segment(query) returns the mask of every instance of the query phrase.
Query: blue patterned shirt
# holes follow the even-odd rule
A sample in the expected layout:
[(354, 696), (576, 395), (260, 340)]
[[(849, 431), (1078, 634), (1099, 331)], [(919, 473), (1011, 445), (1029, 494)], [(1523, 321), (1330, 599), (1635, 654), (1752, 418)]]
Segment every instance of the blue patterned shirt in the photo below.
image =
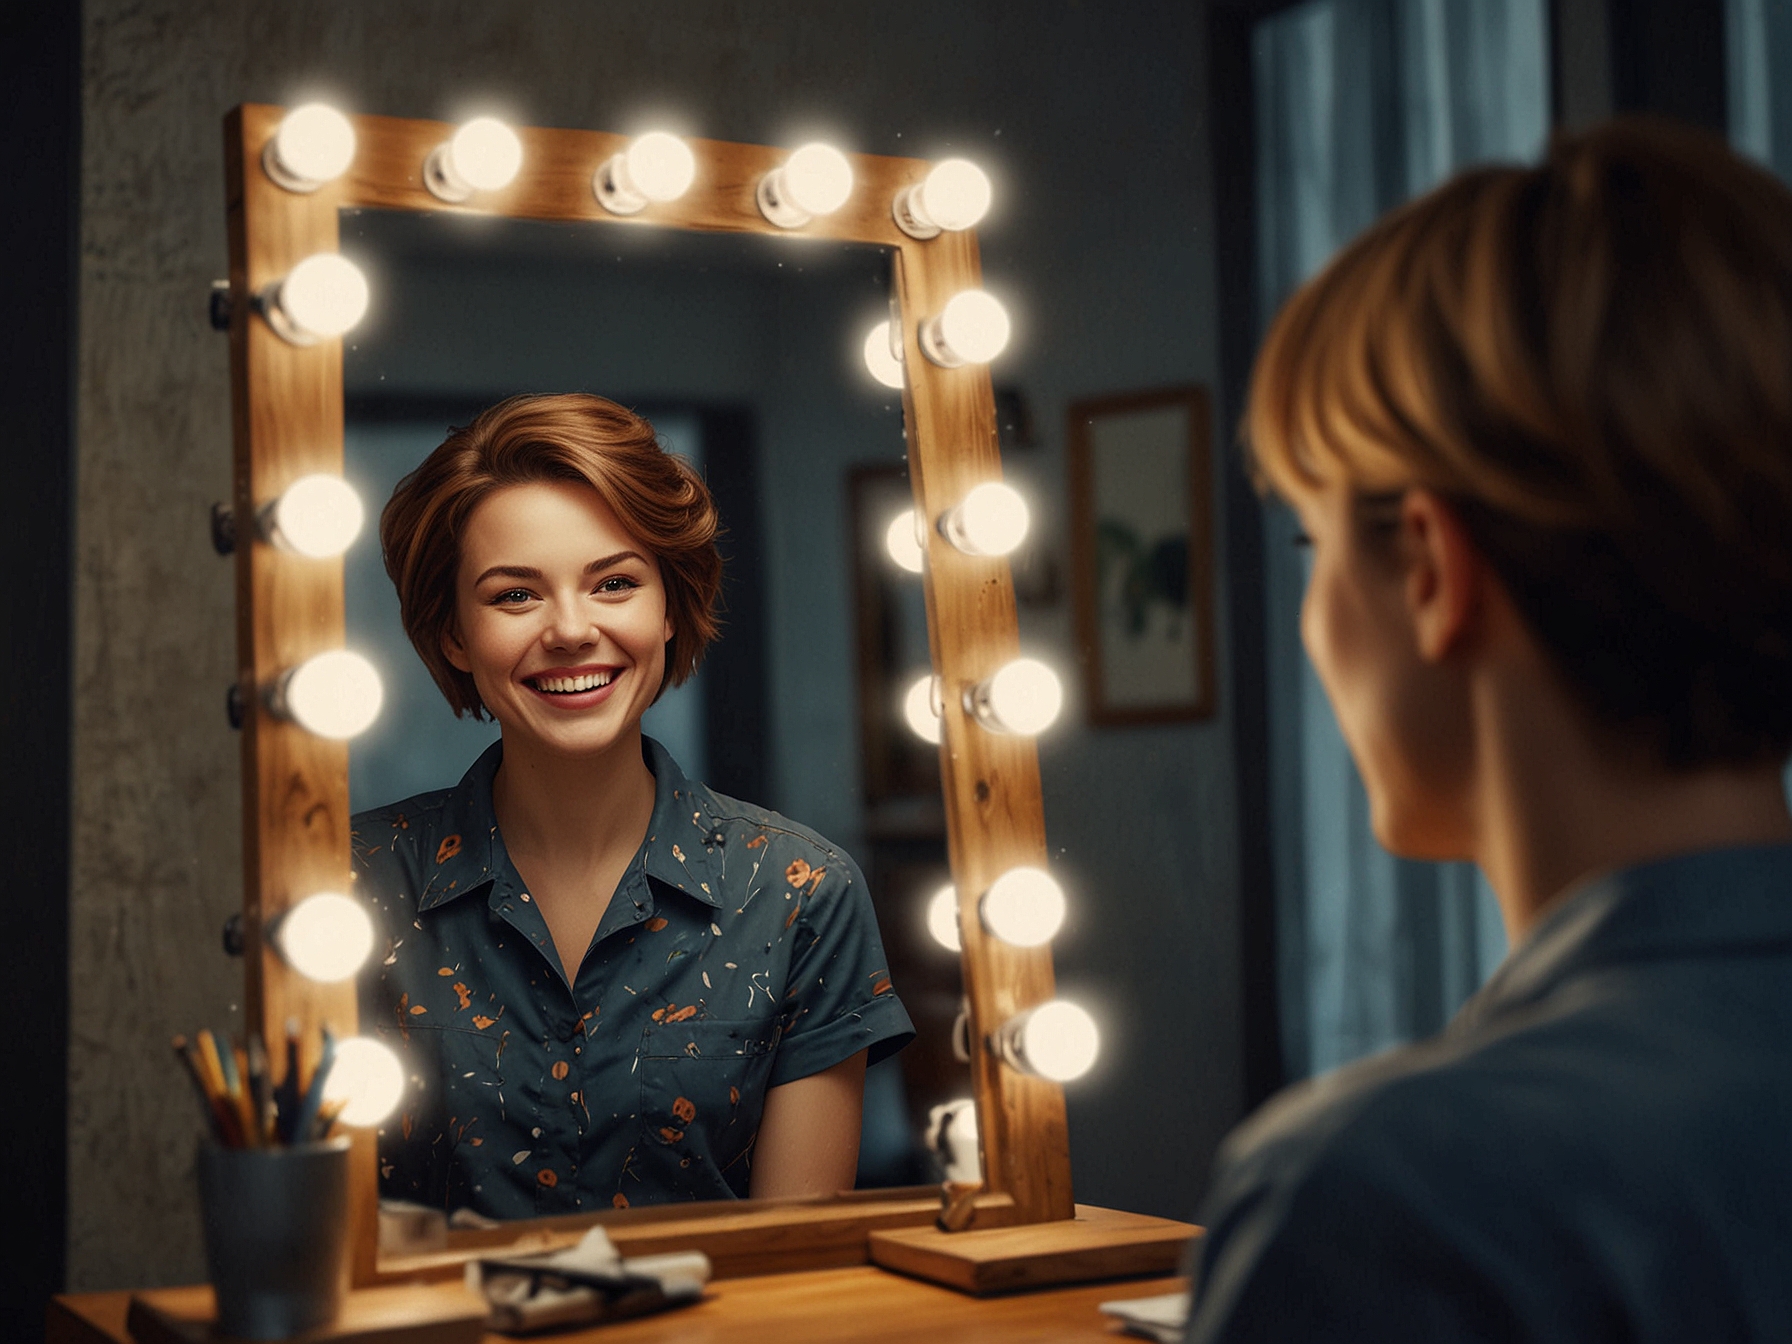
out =
[(407, 1094), (379, 1132), (381, 1196), (506, 1219), (680, 1200), (745, 1196), (753, 1146), (768, 1088), (823, 1071), (865, 1049), (873, 1062), (907, 1044), (914, 1028), (892, 988), (865, 881), (851, 858), (806, 827), (688, 780), (661, 746), (648, 738), (643, 751), (655, 779), (655, 803), (646, 838), (622, 880), (569, 987), (544, 920), (506, 853), (491, 803), (502, 743), (488, 748), (457, 786), (359, 814), (352, 821), (356, 890), (375, 913), (379, 964), (361, 986), (362, 1029), (394, 1046), (406, 1066)]

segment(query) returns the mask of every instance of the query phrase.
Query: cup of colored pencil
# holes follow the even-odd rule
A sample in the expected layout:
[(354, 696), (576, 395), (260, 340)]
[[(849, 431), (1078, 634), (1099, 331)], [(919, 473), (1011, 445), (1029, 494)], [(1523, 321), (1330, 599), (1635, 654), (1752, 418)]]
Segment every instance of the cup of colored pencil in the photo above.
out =
[(336, 1041), (325, 1027), (319, 1057), (309, 1075), (302, 1073), (299, 1028), (288, 1024), (281, 1077), (275, 1081), (261, 1037), (251, 1032), (239, 1044), (202, 1029), (192, 1040), (176, 1036), (173, 1047), (197, 1090), (208, 1127), (199, 1147), (197, 1169), (206, 1256), (217, 1305), (216, 1334), (256, 1340), (288, 1339), (332, 1322), (341, 1310), (348, 1279), (349, 1139), (333, 1133), (343, 1102), (324, 1095)]
[(212, 1139), (227, 1148), (261, 1148), (314, 1142), (330, 1137), (347, 1098), (324, 1096), (336, 1042), (328, 1027), (322, 1027), (322, 1048), (317, 1064), (306, 1077), (301, 1068), (298, 1024), (289, 1022), (284, 1045), (284, 1066), (279, 1082), (272, 1081), (269, 1055), (259, 1033), (249, 1032), (237, 1043), (202, 1028), (192, 1040), (177, 1034), (172, 1045), (195, 1088)]

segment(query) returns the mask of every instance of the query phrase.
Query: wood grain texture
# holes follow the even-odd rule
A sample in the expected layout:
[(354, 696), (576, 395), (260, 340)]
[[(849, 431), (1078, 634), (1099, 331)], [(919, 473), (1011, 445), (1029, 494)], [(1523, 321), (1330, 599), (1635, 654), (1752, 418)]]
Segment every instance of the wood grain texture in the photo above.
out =
[[(479, 1344), (486, 1336), (484, 1298), (457, 1284), (407, 1285), (361, 1289), (348, 1294), (338, 1320), (298, 1336), (299, 1344)], [(127, 1332), (140, 1344), (206, 1344), (221, 1337), (215, 1332), (216, 1302), (209, 1284), (145, 1291), (131, 1296), (126, 1323)]]
[(1078, 1205), (1075, 1219), (949, 1234), (930, 1227), (873, 1232), (869, 1240), (873, 1264), (978, 1295), (1176, 1271), (1199, 1228), (1171, 1220)]
[[(915, 1344), (1032, 1344), (1113, 1341), (1118, 1337), (1098, 1308), (1102, 1302), (1186, 1290), (1187, 1279), (1162, 1277), (977, 1298), (866, 1265), (739, 1280), (713, 1285), (700, 1303), (671, 1313), (552, 1334), (557, 1344), (648, 1344), (675, 1338), (682, 1344), (745, 1344), (750, 1341), (775, 1341), (779, 1344)], [(50, 1344), (131, 1344), (123, 1325), (129, 1294), (117, 1291), (60, 1297), (50, 1304)], [(504, 1344), (510, 1337), (488, 1332), (484, 1344)]]
[[(244, 104), (226, 122), (231, 251), (233, 412), (235, 430), (240, 676), (257, 692), (307, 655), (342, 644), (344, 623), (341, 563), (304, 561), (249, 539), (248, 518), (291, 480), (310, 471), (341, 471), (343, 435), (341, 342), (292, 347), (251, 312), (250, 299), (310, 252), (336, 249), (338, 211), (363, 208), (491, 214), (545, 220), (783, 235), (870, 243), (893, 249), (908, 376), (904, 407), (916, 508), (934, 520), (977, 482), (1000, 477), (994, 404), (987, 368), (939, 369), (920, 354), (917, 330), (954, 293), (980, 281), (975, 237), (964, 232), (920, 243), (897, 230), (889, 209), (897, 190), (921, 179), (929, 164), (906, 158), (852, 154), (856, 190), (842, 210), (793, 233), (766, 222), (755, 203), (755, 184), (786, 157), (775, 147), (693, 139), (699, 175), (686, 196), (623, 219), (606, 213), (591, 189), (592, 174), (626, 139), (597, 131), (519, 127), (525, 166), (513, 186), (452, 207), (423, 187), (423, 161), (454, 130), (448, 123), (375, 116), (353, 116), (359, 150), (346, 176), (309, 194), (287, 192), (266, 177), (260, 158), (285, 109)], [(1015, 602), (1006, 561), (964, 557), (934, 534), (925, 585), (934, 670), (946, 684), (948, 704), (940, 756), (950, 859), (961, 902), (964, 978), (975, 1040), (981, 1042), (1013, 1013), (1051, 997), (1053, 981), (1049, 949), (1017, 950), (982, 934), (975, 903), (996, 875), (1015, 864), (1047, 862), (1037, 759), (1031, 740), (991, 734), (964, 716), (959, 697), (1018, 650)], [(245, 908), (249, 1014), (275, 1040), (294, 1016), (314, 1042), (317, 1023), (354, 1029), (353, 989), (312, 985), (287, 972), (263, 936), (268, 923), (304, 893), (348, 884), (347, 750), (273, 717), (255, 695), (244, 732)], [(1071, 1218), (1073, 1209), (1062, 1089), (1015, 1072), (979, 1049), (974, 1074), (988, 1195), (978, 1205), (979, 1224)], [(375, 1144), (364, 1133), (354, 1149), (355, 1282), (366, 1285), (389, 1275), (377, 1253)], [(838, 1264), (844, 1252), (814, 1221), (775, 1213), (753, 1234), (795, 1263)], [(864, 1216), (850, 1207), (833, 1223), (852, 1228), (863, 1261)], [(736, 1263), (729, 1232), (713, 1228), (721, 1258)], [(638, 1235), (614, 1215), (598, 1215), (619, 1239)], [(666, 1243), (691, 1244), (691, 1228)]]

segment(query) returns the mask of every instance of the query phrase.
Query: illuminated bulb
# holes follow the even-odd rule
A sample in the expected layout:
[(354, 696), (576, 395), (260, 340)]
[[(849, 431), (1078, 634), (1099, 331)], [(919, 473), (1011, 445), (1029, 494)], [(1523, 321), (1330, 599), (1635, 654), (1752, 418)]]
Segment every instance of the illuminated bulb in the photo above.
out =
[(969, 364), (987, 363), (1001, 353), (1008, 343), (1011, 331), (1010, 319), (1000, 302), (983, 290), (966, 290), (954, 295), (939, 315), (922, 324), (919, 341), (925, 354), (935, 363), (948, 368)]
[(962, 231), (975, 226), (987, 213), (993, 197), (988, 177), (974, 164), (962, 159), (947, 159), (934, 166), (922, 182), (904, 189), (894, 199), (892, 212), (897, 225), (912, 236), (923, 240), (937, 236), (941, 231)]
[(1023, 497), (1011, 487), (1000, 482), (985, 482), (973, 488), (957, 506), (942, 516), (940, 526), (942, 534), (958, 549), (968, 554), (982, 556), (1000, 556), (1010, 554), (1025, 539), (1029, 525), (1029, 512)]
[(1023, 947), (1039, 946), (1049, 941), (1061, 927), (1065, 914), (1065, 896), (1059, 884), (1046, 872), (1037, 868), (1024, 866), (1011, 869), (999, 876), (984, 894), (979, 909), (984, 926), (995, 936), (1012, 945)]
[(913, 683), (904, 698), (904, 718), (913, 732), (927, 742), (936, 745), (941, 741), (942, 727), (940, 695), (937, 678), (927, 674)]
[(901, 389), (904, 385), (904, 367), (891, 336), (891, 324), (886, 320), (873, 327), (867, 335), (863, 348), (864, 363), (871, 374), (880, 384), (893, 389)]
[(912, 508), (903, 511), (891, 520), (885, 535), (886, 550), (893, 562), (905, 571), (918, 574), (922, 572), (924, 565), (924, 548), (918, 532), (917, 515)]
[(383, 689), (377, 671), (361, 656), (344, 649), (321, 653), (290, 671), (276, 685), (272, 709), (317, 735), (334, 740), (348, 739), (362, 732), (377, 718), (383, 699)]
[(1051, 1000), (1008, 1020), (996, 1032), (993, 1043), (998, 1054), (1012, 1066), (1024, 1072), (1056, 1082), (1066, 1082), (1081, 1076), (1093, 1065), (1099, 1051), (1099, 1033), (1093, 1020), (1084, 1009), (1062, 1000)]
[(477, 191), (493, 192), (508, 186), (520, 171), (523, 145), (513, 129), (493, 117), (477, 117), (461, 125), (450, 140), (434, 148), (425, 161), (424, 183), (435, 196), (451, 203), (465, 202)]
[(342, 554), (360, 533), (364, 518), (363, 506), (356, 492), (338, 476), (319, 473), (300, 478), (263, 510), (261, 517), (263, 534), (274, 544), (311, 558), (326, 558)]
[(263, 167), (273, 181), (290, 191), (307, 193), (344, 174), (353, 161), (357, 137), (347, 117), (335, 109), (322, 104), (308, 104), (291, 110), (282, 120), (263, 152)]
[(831, 214), (840, 208), (850, 196), (853, 185), (853, 174), (850, 162), (839, 150), (821, 143), (810, 143), (799, 148), (781, 165), (760, 179), (756, 194), (761, 211), (769, 221), (782, 228), (800, 228), (816, 217)]
[(307, 345), (341, 336), (363, 319), (369, 303), (369, 289), (364, 275), (354, 264), (336, 253), (318, 253), (301, 260), (287, 275), (260, 295), (258, 305), (274, 331), (292, 344)]
[(366, 960), (374, 945), (374, 928), (370, 917), (362, 904), (340, 893), (322, 892), (306, 898), (279, 917), (274, 937), (285, 960), (297, 971), (316, 982), (335, 983), (351, 977)]
[(1062, 687), (1055, 673), (1043, 663), (1030, 658), (1020, 658), (1007, 663), (986, 680), (965, 691), (965, 708), (984, 726), (994, 731), (1033, 736), (1042, 731), (1056, 720), (1062, 706)]
[(931, 899), (927, 908), (927, 926), (930, 933), (938, 943), (948, 950), (956, 953), (962, 950), (959, 922), (958, 898), (955, 886), (949, 883), (938, 890)]
[(651, 203), (666, 203), (681, 198), (694, 180), (696, 164), (691, 148), (681, 139), (666, 132), (651, 131), (633, 139), (626, 150), (609, 158), (593, 177), (593, 189), (600, 203), (613, 214), (626, 215), (637, 213)]
[(379, 1124), (397, 1105), (404, 1091), (403, 1069), (396, 1055), (385, 1045), (366, 1037), (352, 1037), (338, 1043), (323, 1085), (322, 1102), (328, 1104), (340, 1101), (345, 1103), (337, 1118), (342, 1124), (363, 1127)]

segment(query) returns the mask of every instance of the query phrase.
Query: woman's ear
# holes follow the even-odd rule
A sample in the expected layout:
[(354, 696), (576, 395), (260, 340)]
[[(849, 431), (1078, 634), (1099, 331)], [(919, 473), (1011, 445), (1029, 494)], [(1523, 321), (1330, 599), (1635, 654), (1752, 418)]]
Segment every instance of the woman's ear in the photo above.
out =
[(1491, 572), (1455, 508), (1444, 497), (1422, 486), (1406, 490), (1401, 504), (1401, 552), (1405, 567), (1405, 598), (1419, 656), (1434, 662), (1448, 658), (1476, 636)]
[(453, 667), (464, 673), (471, 673), (471, 665), (463, 646), (454, 630), (450, 628), (442, 633), (439, 645), (444, 656)]

